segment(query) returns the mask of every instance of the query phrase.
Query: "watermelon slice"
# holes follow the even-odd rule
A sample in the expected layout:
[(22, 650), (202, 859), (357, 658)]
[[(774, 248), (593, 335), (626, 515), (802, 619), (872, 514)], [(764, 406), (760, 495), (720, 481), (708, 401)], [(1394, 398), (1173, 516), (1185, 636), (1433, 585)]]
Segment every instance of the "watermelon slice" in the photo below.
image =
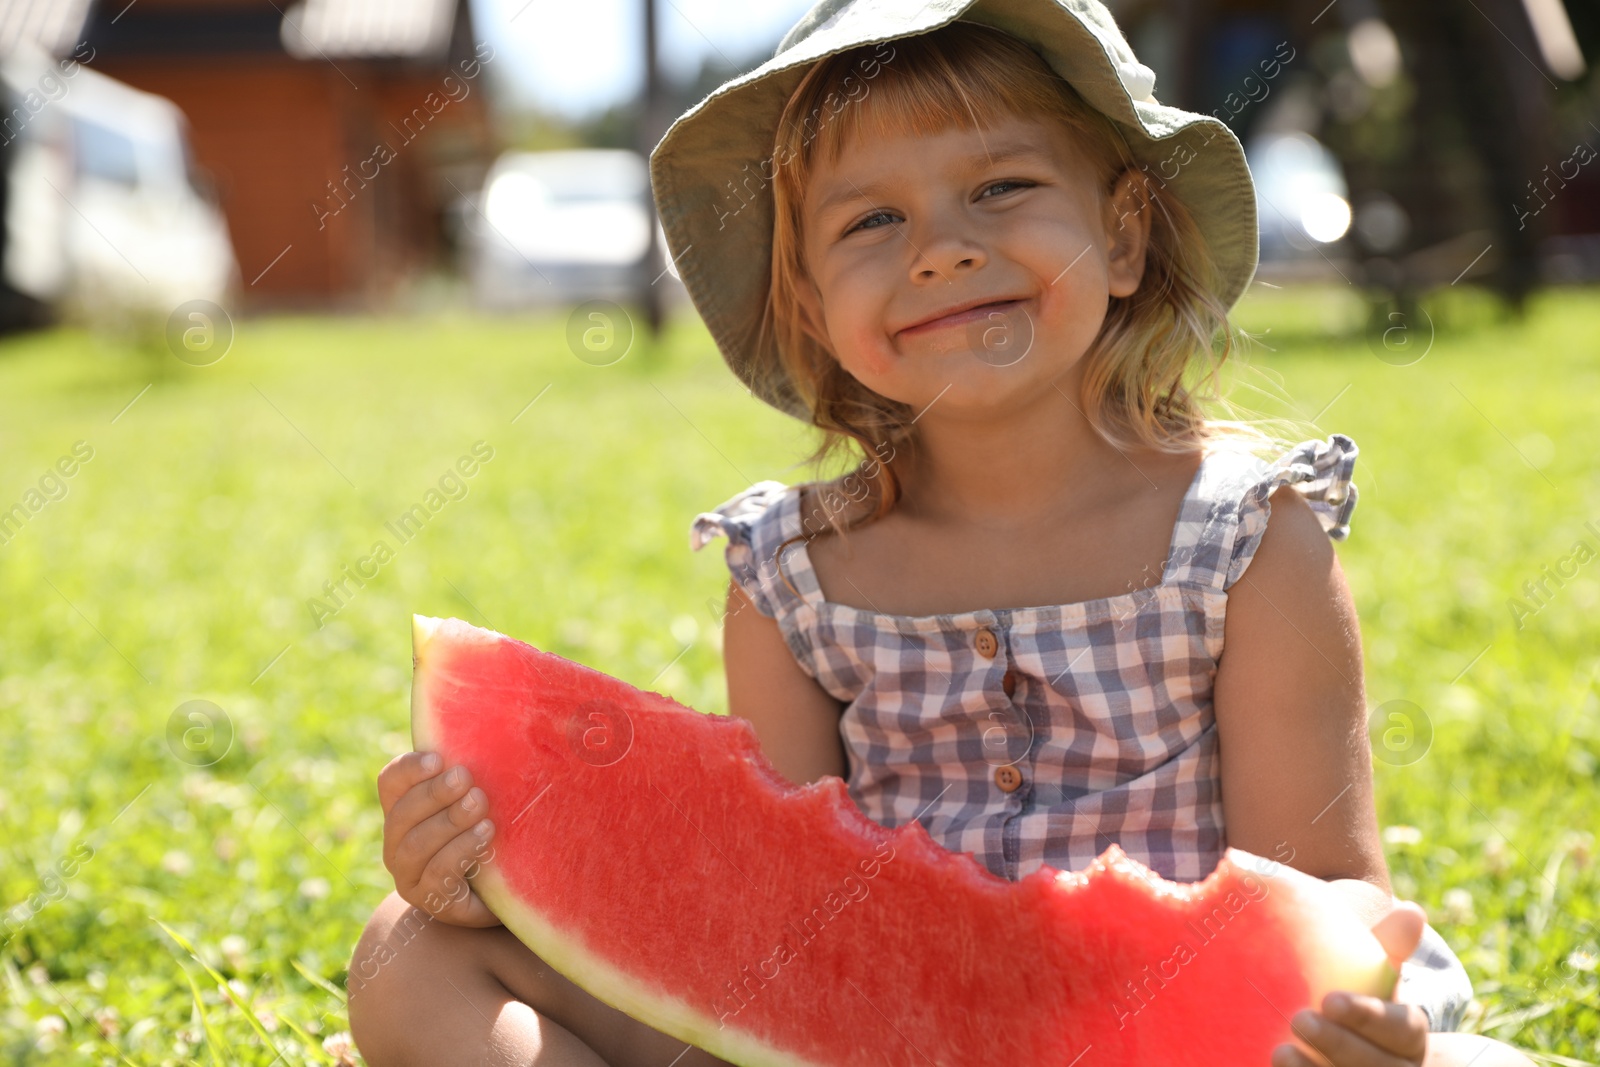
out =
[(594, 996), (653, 1027), (743, 1067), (942, 1067), (1268, 1064), (1272, 1047), (1292, 1038), (1288, 1018), (1334, 988), (1391, 996), (1397, 976), (1375, 938), (1324, 882), (1232, 849), (1208, 878), (1195, 884), (1168, 883), (1112, 845), (1082, 873), (1041, 869), (1013, 883), (989, 873), (971, 855), (943, 850), (915, 820), (891, 831), (862, 816), (836, 776), (797, 788), (772, 769), (747, 720), (704, 714), (576, 663), (465, 622), (418, 617), (414, 621), (413, 741), (467, 767), (486, 794), (497, 829), (492, 858), (473, 875), (473, 887), (509, 930), (552, 966)]

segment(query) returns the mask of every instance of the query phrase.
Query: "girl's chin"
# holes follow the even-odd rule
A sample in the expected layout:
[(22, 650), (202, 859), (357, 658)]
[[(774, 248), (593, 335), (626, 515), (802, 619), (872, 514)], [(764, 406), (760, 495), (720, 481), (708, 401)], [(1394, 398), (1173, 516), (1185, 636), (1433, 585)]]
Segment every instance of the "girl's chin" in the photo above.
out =
[(867, 388), (882, 396), (920, 409), (944, 389), (977, 402), (986, 397), (1007, 398), (1011, 403), (1045, 389), (1070, 370), (1074, 360), (1061, 360), (1061, 350), (1038, 339), (1026, 349), (1011, 351), (999, 347), (976, 350), (958, 338), (956, 343), (934, 343), (931, 339), (902, 344), (896, 349), (859, 349), (841, 362), (848, 373)]
[(918, 416), (930, 408), (958, 409), (970, 414), (1012, 412), (1053, 393), (1052, 383), (1063, 377), (1065, 369), (1046, 371), (1042, 363), (1024, 367), (1025, 360), (1008, 367), (984, 366), (968, 356), (945, 367), (931, 366), (903, 372), (877, 381), (867, 380), (862, 383), (876, 394), (911, 407)]

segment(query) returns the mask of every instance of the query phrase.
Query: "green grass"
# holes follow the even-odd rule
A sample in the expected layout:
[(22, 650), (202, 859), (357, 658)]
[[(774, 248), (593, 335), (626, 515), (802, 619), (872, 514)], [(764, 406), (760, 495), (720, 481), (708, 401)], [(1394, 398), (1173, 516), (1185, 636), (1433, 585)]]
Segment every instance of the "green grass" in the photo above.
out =
[[(724, 711), (717, 613), (727, 578), (719, 541), (696, 555), (687, 546), (689, 520), (756, 480), (803, 478), (804, 429), (748, 397), (694, 321), (680, 322), (662, 347), (598, 368), (573, 358), (561, 317), (489, 320), (445, 316), (411, 320), (288, 318), (245, 321), (227, 358), (204, 369), (125, 351), (70, 330), (0, 344), (0, 511), (11, 507), (81, 440), (94, 454), (0, 551), (0, 901), (13, 933), (0, 950), (0, 1061), (28, 1063), (332, 1063), (321, 1042), (344, 1029), (343, 971), (365, 918), (388, 889), (374, 776), (391, 755), (408, 749), (409, 613), (459, 614), (709, 711)], [(1422, 708), (1434, 731), (1427, 755), (1405, 766), (1378, 765), (1378, 798), (1397, 890), (1420, 901), (1465, 961), (1480, 997), (1471, 1025), (1534, 1051), (1592, 1060), (1600, 1029), (1594, 824), (1600, 808), (1599, 560), (1583, 564), (1519, 630), (1507, 602), (1599, 527), (1600, 302), (1592, 290), (1542, 294), (1525, 323), (1501, 320), (1468, 294), (1434, 305), (1434, 343), (1420, 363), (1398, 367), (1375, 358), (1360, 334), (1361, 307), (1348, 294), (1257, 289), (1238, 319), (1265, 342), (1236, 373), (1239, 400), (1261, 412), (1316, 416), (1318, 433), (1347, 432), (1360, 444), (1360, 503), (1341, 553), (1362, 616), (1370, 704), (1405, 698)], [(386, 530), (480, 440), (494, 455), (408, 544)], [(307, 603), (383, 539), (395, 552), (321, 627)], [(222, 708), (233, 737), (220, 761), (197, 767), (225, 736), (189, 733), (175, 709), (197, 699)]]

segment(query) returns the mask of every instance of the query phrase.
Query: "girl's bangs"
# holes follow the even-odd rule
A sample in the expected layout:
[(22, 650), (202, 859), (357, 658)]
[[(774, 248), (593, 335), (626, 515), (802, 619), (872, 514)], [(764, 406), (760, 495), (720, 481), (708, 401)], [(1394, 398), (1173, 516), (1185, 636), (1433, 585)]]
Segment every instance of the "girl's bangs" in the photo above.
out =
[(952, 129), (970, 130), (986, 128), (1028, 114), (1030, 101), (1014, 90), (1014, 82), (982, 78), (983, 71), (957, 71), (941, 63), (908, 77), (890, 77), (862, 83), (867, 88), (843, 106), (836, 117), (822, 125), (810, 149), (812, 160), (825, 160), (831, 165), (838, 162), (845, 145), (857, 139), (872, 141), (904, 136), (931, 137)]
[[(978, 130), (1015, 119), (1057, 118), (1079, 134), (1090, 134), (1100, 155), (1115, 154), (1120, 141), (1109, 122), (1082, 101), (1068, 84), (1048, 72), (1037, 55), (1023, 43), (984, 26), (960, 23), (976, 33), (959, 37), (935, 35), (893, 41), (893, 57), (878, 62), (871, 77), (862, 75), (860, 49), (831, 56), (810, 82), (796, 112), (808, 120), (792, 123), (779, 138), (794, 150), (803, 176), (820, 160), (836, 164), (845, 146), (857, 138), (876, 140), (899, 136), (933, 136), (951, 129)], [(808, 137), (807, 123), (815, 127)]]

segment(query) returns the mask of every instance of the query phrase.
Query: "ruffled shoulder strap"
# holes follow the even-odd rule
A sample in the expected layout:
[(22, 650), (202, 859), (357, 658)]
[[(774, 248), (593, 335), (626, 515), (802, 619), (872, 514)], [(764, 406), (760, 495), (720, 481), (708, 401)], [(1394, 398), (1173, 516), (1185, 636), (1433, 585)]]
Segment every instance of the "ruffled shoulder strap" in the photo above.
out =
[(782, 606), (794, 597), (782, 580), (776, 564), (778, 549), (789, 535), (789, 515), (799, 510), (790, 504), (799, 490), (776, 480), (762, 480), (736, 494), (713, 509), (696, 515), (690, 527), (690, 549), (697, 552), (718, 535), (727, 536), (726, 560), (731, 577), (762, 615), (774, 618)]
[(1299, 443), (1270, 465), (1256, 458), (1254, 469), (1248, 469), (1238, 484), (1241, 489), (1223, 589), (1230, 587), (1243, 574), (1256, 552), (1268, 525), (1271, 495), (1282, 485), (1292, 485), (1307, 500), (1324, 531), (1334, 540), (1341, 541), (1348, 536), (1350, 519), (1359, 497), (1352, 476), (1358, 449), (1351, 437), (1335, 433), (1324, 441), (1313, 439)]

